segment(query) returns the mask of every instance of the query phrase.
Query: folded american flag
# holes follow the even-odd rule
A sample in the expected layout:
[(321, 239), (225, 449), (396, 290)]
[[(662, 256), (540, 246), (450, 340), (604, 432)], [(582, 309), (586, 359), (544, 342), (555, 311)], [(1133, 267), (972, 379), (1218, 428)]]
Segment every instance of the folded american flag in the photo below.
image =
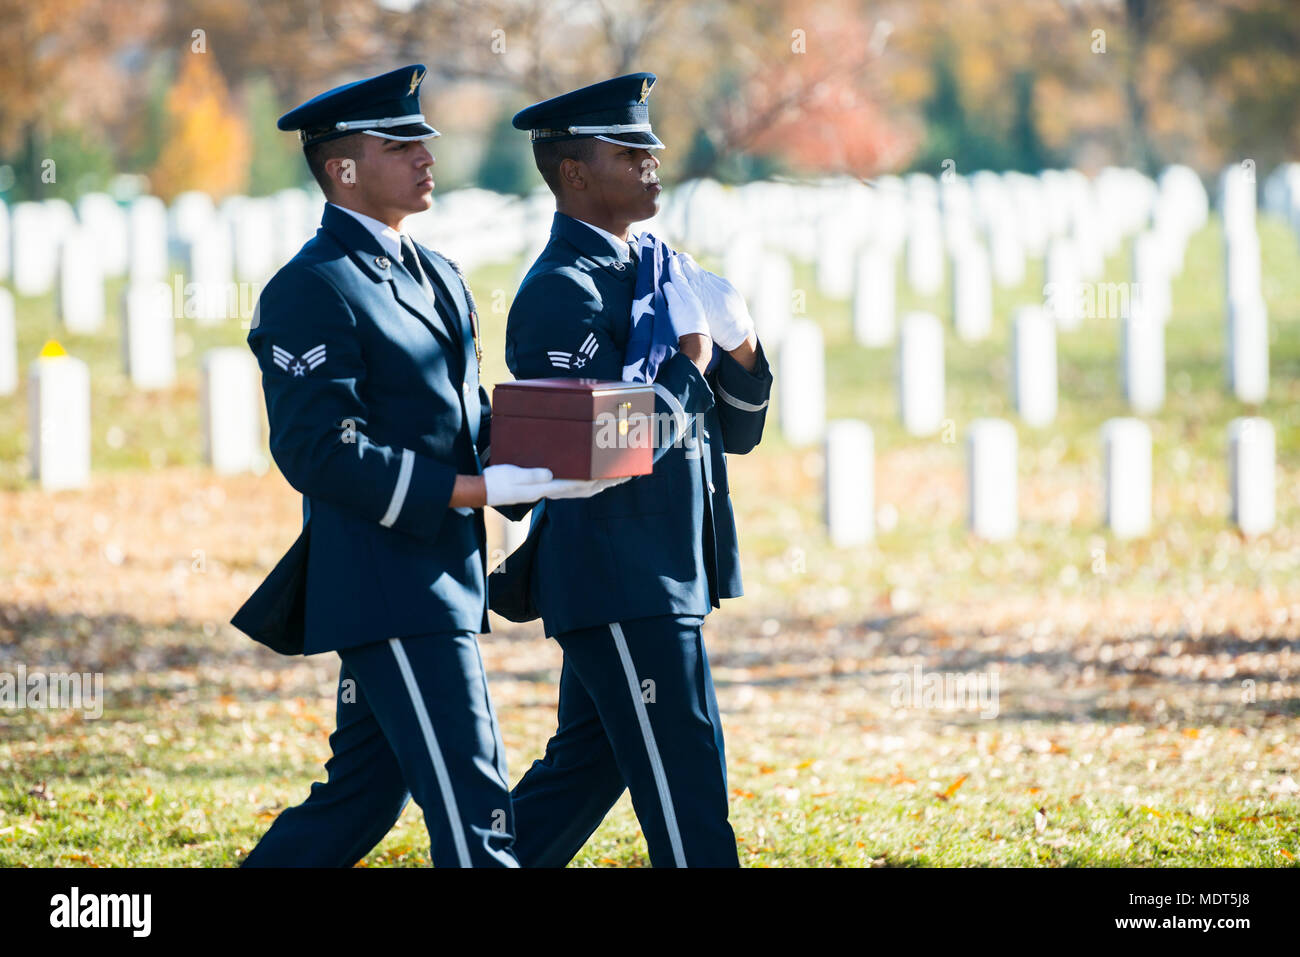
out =
[(680, 336), (690, 333), (708, 333), (708, 325), (703, 305), (683, 272), (682, 260), (686, 255), (678, 253), (648, 230), (635, 239), (639, 262), (631, 313), (631, 328), (624, 358), (623, 381), (654, 382), (659, 366), (677, 351)]

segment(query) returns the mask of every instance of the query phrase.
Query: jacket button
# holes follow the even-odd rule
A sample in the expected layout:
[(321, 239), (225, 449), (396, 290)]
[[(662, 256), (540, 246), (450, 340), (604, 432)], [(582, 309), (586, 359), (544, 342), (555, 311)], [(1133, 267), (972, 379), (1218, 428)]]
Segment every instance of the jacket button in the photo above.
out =
[(708, 484), (708, 488), (710, 493), (715, 493), (715, 485), (711, 480)]

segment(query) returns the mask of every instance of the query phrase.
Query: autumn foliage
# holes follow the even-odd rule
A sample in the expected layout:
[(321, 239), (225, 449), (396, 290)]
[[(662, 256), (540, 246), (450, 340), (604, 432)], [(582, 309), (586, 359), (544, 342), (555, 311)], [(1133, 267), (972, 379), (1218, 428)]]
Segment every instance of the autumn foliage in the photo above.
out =
[(149, 174), (152, 192), (169, 201), (182, 190), (197, 189), (218, 197), (240, 192), (245, 186), (251, 150), (249, 133), (241, 113), (234, 108), (220, 69), (211, 53), (188, 52), (182, 55), (176, 81), (167, 94), (165, 144), (156, 164)]

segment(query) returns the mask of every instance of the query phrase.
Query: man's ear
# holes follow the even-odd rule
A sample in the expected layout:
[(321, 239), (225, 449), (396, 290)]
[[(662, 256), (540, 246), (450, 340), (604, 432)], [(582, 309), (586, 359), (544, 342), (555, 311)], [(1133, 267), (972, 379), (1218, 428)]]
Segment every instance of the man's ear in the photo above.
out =
[(350, 190), (355, 187), (357, 179), (356, 160), (350, 157), (331, 157), (325, 161), (324, 168), (327, 175), (338, 190)]
[(559, 167), (560, 181), (567, 187), (574, 190), (585, 190), (588, 181), (587, 177), (588, 173), (586, 165), (581, 161), (570, 158), (562, 159)]

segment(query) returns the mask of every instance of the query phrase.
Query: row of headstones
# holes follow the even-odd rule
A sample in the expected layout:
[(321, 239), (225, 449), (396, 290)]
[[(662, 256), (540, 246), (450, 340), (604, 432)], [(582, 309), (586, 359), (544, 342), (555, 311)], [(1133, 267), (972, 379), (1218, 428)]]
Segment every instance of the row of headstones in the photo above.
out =
[(94, 333), (104, 322), (104, 280), (125, 275), (133, 284), (172, 280), (171, 259), (182, 260), (186, 278), (193, 284), (194, 314), (201, 319), (226, 318), (229, 290), (236, 282), (261, 283), (298, 250), (314, 230), (320, 205), (306, 190), (288, 189), (267, 198), (230, 197), (217, 208), (206, 194), (193, 191), (179, 195), (169, 210), (158, 197), (140, 196), (123, 206), (106, 193), (86, 193), (75, 206), (59, 199), (17, 203), (10, 211), (0, 202), (0, 279), (11, 273), (14, 290), (24, 296), (37, 296), (55, 290), (59, 316), (69, 332)]
[[(93, 332), (103, 323), (103, 280), (125, 276), (135, 283), (172, 279), (171, 260), (181, 262), (186, 280), (194, 285), (195, 316), (201, 320), (228, 318), (228, 287), (236, 283), (262, 284), (311, 237), (320, 218), (323, 196), (291, 187), (268, 197), (231, 196), (218, 205), (205, 193), (192, 191), (179, 194), (169, 208), (157, 197), (140, 196), (123, 205), (106, 193), (88, 193), (72, 204), (60, 199), (19, 203), (10, 208), (0, 201), (0, 279), (11, 277), (19, 295), (36, 296), (55, 290), (61, 319), (71, 332)], [(424, 244), (455, 251), (455, 257), (467, 270), (483, 263), (512, 262), (524, 252), (531, 236), (549, 234), (550, 217), (538, 196), (521, 200), (483, 190), (463, 188), (436, 200), (433, 209), (408, 217), (403, 228)]]
[[(88, 366), (51, 342), (33, 364), (29, 378), (29, 410), (33, 477), (50, 490), (83, 487), (90, 481), (91, 397)], [(219, 473), (231, 474), (265, 467), (257, 362), (241, 347), (209, 350), (202, 362), (201, 413), (204, 459)], [(826, 431), (826, 513), (832, 540), (841, 545), (865, 542), (874, 535), (874, 437), (864, 421), (834, 421)], [(981, 537), (996, 540), (1014, 537), (1018, 523), (1017, 494), (1017, 439), (1014, 425), (1003, 420), (985, 419), (972, 423), (968, 437), (968, 485), (971, 530)], [(1151, 527), (1151, 432), (1141, 420), (1120, 418), (1103, 425), (1106, 522), (1117, 536), (1144, 535)], [(1270, 530), (1275, 520), (1275, 440), (1272, 425), (1262, 418), (1235, 419), (1229, 426), (1229, 464), (1233, 521), (1248, 535)], [(516, 544), (523, 527), (512, 525)]]
[(966, 177), (948, 169), (939, 179), (922, 173), (880, 177), (869, 184), (848, 178), (803, 184), (755, 182), (729, 189), (709, 180), (692, 182), (672, 197), (660, 220), (692, 249), (720, 255), (736, 244), (772, 247), (817, 266), (818, 282), (825, 296), (848, 298), (853, 260), (862, 244), (881, 244), (895, 251), (908, 244), (920, 252), (915, 281), (926, 288), (934, 271), (926, 251), (937, 245), (957, 246), (976, 234), (988, 239), (998, 275), (1013, 276), (1024, 254), (1041, 257), (1052, 239), (1068, 237), (1082, 247), (1090, 262), (1114, 252), (1123, 236), (1134, 233), (1158, 213), (1162, 226), (1195, 229), (1197, 217), (1203, 222), (1208, 199), (1197, 175), (1187, 167), (1171, 166), (1155, 182), (1133, 169), (1105, 168), (1092, 180), (1075, 170), (1045, 170), (1038, 175), (981, 171)]
[[(831, 540), (837, 546), (861, 545), (875, 538), (874, 432), (865, 421), (836, 419), (827, 429), (825, 443), (825, 519)], [(975, 536), (992, 541), (1012, 540), (1018, 531), (1018, 442), (1014, 424), (1001, 419), (977, 419), (970, 424), (966, 442), (968, 525)], [(1152, 524), (1152, 440), (1149, 426), (1136, 418), (1113, 418), (1102, 425), (1102, 438), (1105, 525), (1118, 537), (1129, 538), (1148, 534)], [(1272, 424), (1263, 418), (1237, 418), (1228, 427), (1228, 458), (1231, 508), (1230, 519), (1247, 535), (1271, 531), (1275, 522), (1275, 438)]]
[[(1050, 182), (1061, 181), (1068, 201), (1055, 214), (1035, 213), (1052, 224), (1033, 232), (1034, 240), (1014, 239), (998, 225), (1013, 207), (1018, 221), (1027, 217), (1020, 205), (1005, 205), (1003, 214), (973, 213), (969, 210), (998, 208), (998, 198), (939, 205), (933, 195), (963, 194), (948, 182), (918, 190), (909, 175), (913, 199), (904, 205), (902, 187), (887, 190), (884, 177), (874, 192), (862, 186), (822, 187), (822, 197), (841, 197), (837, 208), (829, 209), (801, 191), (803, 217), (822, 216), (809, 225), (817, 242), (813, 260), (821, 293), (831, 298), (853, 298), (855, 312), (880, 319), (866, 322), (866, 344), (882, 344), (892, 339), (895, 264), (902, 251), (906, 281), (921, 295), (933, 295), (943, 284), (945, 259), (951, 260), (953, 313), (958, 334), (965, 340), (980, 340), (990, 329), (993, 285), (1016, 286), (1024, 279), (1026, 255), (1045, 255), (1045, 302), (1062, 328), (1077, 328), (1088, 313), (1085, 284), (1102, 276), (1105, 256), (1113, 253), (1124, 236), (1133, 236), (1129, 285), (1123, 293), (1163, 323), (1171, 316), (1173, 280), (1182, 272), (1188, 238), (1208, 220), (1208, 199), (1198, 176), (1187, 167), (1172, 166), (1154, 183), (1131, 171), (1115, 170), (1110, 189), (1063, 174)], [(798, 234), (799, 214), (792, 210), (794, 224), (773, 233), (733, 225), (737, 232), (723, 248), (724, 272), (751, 303), (760, 336), (778, 345), (793, 315), (794, 290), (788, 236)], [(1225, 222), (1228, 323), (1237, 311), (1258, 312), (1262, 306), (1258, 241), (1254, 225), (1254, 186), (1250, 169), (1228, 166), (1220, 177), (1220, 208)], [(879, 194), (866, 209), (888, 209), (887, 197), (896, 198), (898, 228), (881, 227), (892, 216), (867, 216), (859, 199)], [(704, 208), (728, 209), (723, 192), (697, 189), (694, 195), (710, 196)], [(801, 189), (772, 184), (755, 184), (744, 189)], [(974, 183), (998, 181), (994, 174), (977, 174)], [(998, 185), (984, 195), (997, 196)], [(1042, 187), (1044, 197), (1055, 190)]]
[(756, 263), (764, 249), (779, 251), (816, 266), (817, 287), (828, 298), (848, 299), (853, 290), (853, 266), (860, 249), (871, 246), (894, 255), (904, 254), (908, 282), (923, 296), (935, 293), (943, 282), (945, 254), (952, 256), (975, 241), (987, 247), (994, 279), (1002, 286), (1014, 286), (1023, 279), (1026, 257), (1042, 257), (1059, 245), (1057, 260), (1076, 261), (1086, 279), (1100, 274), (1105, 256), (1115, 253), (1124, 237), (1149, 228), (1164, 245), (1178, 245), (1205, 221), (1209, 202), (1198, 176), (1187, 167), (1171, 166), (1155, 182), (1134, 170), (1108, 168), (1091, 181), (1076, 171), (1045, 171), (1036, 177), (1018, 173), (933, 177), (915, 173), (904, 178), (881, 176), (870, 188), (854, 180), (805, 185), (754, 183), (728, 190), (706, 181), (691, 185), (682, 203), (675, 203), (663, 218), (693, 248), (728, 256), (728, 275), (747, 296), (755, 291), (749, 280), (762, 274)]
[[(83, 487), (89, 483), (91, 467), (91, 384), (88, 364), (67, 354), (56, 342), (50, 341), (30, 367), (28, 379), (30, 458), (32, 475), (47, 491)], [(231, 347), (212, 349), (204, 355), (201, 366), (201, 420), (204, 461), (219, 473), (228, 474), (265, 469), (259, 370), (254, 357), (245, 348)]]
[[(888, 345), (895, 339), (896, 257), (886, 246), (870, 245), (860, 250), (853, 273), (853, 323), (858, 342), (868, 346)], [(973, 342), (986, 338), (992, 331), (994, 279), (989, 254), (980, 242), (974, 239), (952, 250), (951, 310), (957, 335), (964, 341)], [(1123, 290), (1125, 304), (1130, 301), (1163, 323), (1171, 314), (1171, 282), (1181, 270), (1185, 241), (1153, 232), (1136, 236), (1133, 255), (1133, 284)], [(752, 312), (761, 339), (778, 346), (794, 317), (795, 292), (792, 265), (782, 252), (758, 251), (754, 277), (749, 281)], [(1077, 252), (1068, 238), (1051, 242), (1046, 259), (1045, 306), (1061, 329), (1078, 329), (1088, 311), (1084, 275)], [(729, 277), (733, 268), (743, 275), (748, 267), (730, 264), (723, 269)], [(1022, 262), (1016, 281), (1002, 285), (1018, 285), (1024, 275)]]
[[(941, 321), (930, 313), (914, 312), (903, 316), (896, 353), (895, 382), (900, 418), (907, 433), (919, 436), (934, 435), (943, 426), (945, 399), (944, 331)], [(778, 386), (781, 431), (795, 446), (821, 440), (825, 429), (825, 349), (822, 331), (815, 321), (795, 320), (780, 348)], [(1012, 398), (1019, 417), (1029, 426), (1044, 427), (1056, 419), (1058, 398), (1056, 323), (1042, 307), (1024, 306), (1013, 317), (1010, 355)], [(1121, 324), (1120, 365), (1122, 388), (1132, 410), (1143, 415), (1156, 411), (1163, 405), (1166, 391), (1164, 324), (1147, 318), (1142, 310), (1131, 310)], [(1268, 329), (1261, 312), (1240, 313), (1230, 327), (1226, 369), (1230, 387), (1241, 402), (1260, 404), (1268, 397)]]

